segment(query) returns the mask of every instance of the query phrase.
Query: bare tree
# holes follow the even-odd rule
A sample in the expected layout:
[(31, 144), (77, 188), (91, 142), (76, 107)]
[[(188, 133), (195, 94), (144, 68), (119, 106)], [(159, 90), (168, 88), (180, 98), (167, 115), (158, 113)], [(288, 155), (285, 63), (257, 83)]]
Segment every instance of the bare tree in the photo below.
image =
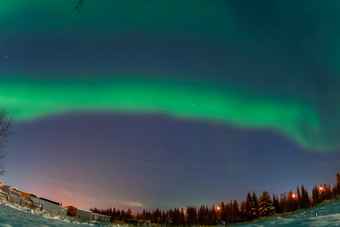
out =
[[(75, 7), (71, 13), (70, 12), (70, 17), (74, 16), (73, 15), (73, 14), (78, 13), (80, 12), (83, 6), (84, 0), (77, 0), (77, 3)], [(133, 2), (134, 3), (135, 0), (130, 0), (130, 6)], [(151, 0), (146, 0), (150, 3), (151, 3)]]
[(10, 117), (9, 119), (5, 110), (0, 110), (0, 175), (2, 175), (5, 173), (4, 162), (4, 161), (6, 154), (4, 151), (4, 147), (10, 132), (9, 131), (11, 125), (11, 121)]
[(78, 0), (77, 4), (73, 11), (71, 12), (70, 17), (75, 13), (79, 13), (81, 11), (83, 4), (84, 0)]

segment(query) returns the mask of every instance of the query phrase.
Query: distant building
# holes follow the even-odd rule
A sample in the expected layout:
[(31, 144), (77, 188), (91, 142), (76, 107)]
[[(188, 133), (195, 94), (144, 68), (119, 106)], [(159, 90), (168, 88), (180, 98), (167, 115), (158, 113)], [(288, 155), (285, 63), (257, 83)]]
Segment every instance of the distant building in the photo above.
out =
[(73, 206), (69, 206), (67, 207), (68, 213), (68, 215), (76, 217), (76, 219), (82, 221), (86, 221), (91, 222), (93, 219), (93, 212), (89, 210), (78, 208)]
[(110, 222), (111, 218), (110, 216), (96, 213), (92, 213), (92, 219), (93, 221), (104, 222)]
[(67, 214), (67, 209), (66, 207), (62, 207), (60, 203), (40, 197), (32, 196), (31, 199), (36, 207), (41, 210), (53, 215), (58, 216), (66, 216)]
[(3, 199), (8, 200), (8, 196), (10, 191), (9, 189), (13, 186), (3, 185), (0, 187), (0, 195), (1, 199)]
[(89, 210), (78, 208), (77, 209), (76, 217), (78, 220), (85, 221), (90, 221), (88, 222), (92, 221), (92, 214), (93, 212)]
[(20, 190), (14, 187), (6, 185), (2, 185), (1, 183), (0, 188), (0, 198), (2, 201), (6, 201), (6, 200), (12, 203), (18, 204), (18, 205), (32, 209), (34, 207), (33, 203), (30, 198), (31, 196), (29, 193), (23, 192)]
[(67, 206), (67, 212), (68, 210), (67, 215), (72, 216), (74, 216), (75, 217), (77, 212), (77, 208), (73, 206)]

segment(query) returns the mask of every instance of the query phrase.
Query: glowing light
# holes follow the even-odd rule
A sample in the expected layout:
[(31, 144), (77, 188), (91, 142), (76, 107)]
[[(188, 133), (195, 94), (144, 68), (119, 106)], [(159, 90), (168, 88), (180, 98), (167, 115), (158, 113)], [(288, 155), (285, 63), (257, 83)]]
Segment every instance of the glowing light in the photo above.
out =
[(85, 80), (50, 80), (46, 81), (21, 79), (0, 79), (0, 99), (1, 107), (6, 109), (14, 121), (30, 120), (45, 116), (71, 112), (111, 112), (124, 113), (128, 112), (141, 114), (158, 113), (166, 114), (176, 118), (189, 119), (226, 124), (237, 127), (259, 129), (268, 129), (281, 132), (296, 140), (300, 145), (317, 150), (325, 148), (320, 141), (321, 131), (317, 109), (309, 103), (303, 103), (287, 99), (278, 100), (271, 97), (258, 95), (250, 95), (224, 85), (194, 82), (183, 82), (167, 80), (138, 79), (130, 77), (116, 79), (110, 79), (97, 81)]
[(221, 207), (219, 206), (217, 206), (217, 211), (220, 211), (221, 209)]
[(292, 198), (296, 199), (294, 198), (296, 198), (296, 194), (293, 193), (292, 196)]
[(324, 187), (320, 186), (319, 189), (321, 191), (325, 190), (324, 189)]

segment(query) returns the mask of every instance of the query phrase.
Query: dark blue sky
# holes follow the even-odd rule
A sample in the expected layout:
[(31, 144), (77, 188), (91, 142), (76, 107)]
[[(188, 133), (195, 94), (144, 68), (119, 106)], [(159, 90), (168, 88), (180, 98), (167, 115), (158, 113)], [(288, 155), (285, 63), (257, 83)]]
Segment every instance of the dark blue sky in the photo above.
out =
[[(233, 199), (242, 200), (249, 190), (260, 194), (264, 190), (278, 194), (304, 184), (310, 190), (315, 183), (333, 183), (336, 171), (340, 171), (339, 117), (340, 111), (339, 51), (340, 25), (338, 16), (339, 2), (330, 0), (326, 1), (221, 1), (142, 1), (85, 1), (81, 12), (69, 17), (77, 1), (51, 1), (47, 3), (37, 0), (24, 1), (15, 0), (0, 4), (0, 83), (0, 107), (6, 108), (13, 119), (13, 134), (7, 147), (6, 173), (4, 182), (60, 202), (87, 208), (96, 206), (140, 209), (157, 207), (163, 209), (205, 204), (209, 205)], [(110, 92), (111, 85), (119, 82), (118, 87), (130, 80), (153, 81), (150, 86), (160, 86), (160, 91), (168, 81), (175, 81), (180, 87), (173, 86), (153, 99), (141, 100), (154, 105), (161, 99), (160, 111), (145, 111), (142, 104), (123, 112), (108, 101), (111, 97), (121, 99)], [(214, 107), (201, 100), (204, 95), (208, 98), (228, 101), (239, 100), (239, 104), (230, 107), (237, 117), (214, 115)], [(182, 104), (192, 96), (198, 97), (195, 101), (205, 107), (195, 114), (173, 109), (177, 101)], [(136, 90), (126, 89), (127, 102), (134, 103), (142, 94), (138, 82)], [(220, 96), (207, 93), (222, 88), (227, 91)], [(105, 105), (100, 108), (87, 103), (87, 99)], [(205, 118), (199, 118), (202, 112), (212, 114)], [(104, 101), (99, 94), (107, 92), (108, 96)], [(92, 81), (93, 90), (85, 90), (90, 86), (87, 81)], [(80, 83), (72, 91), (69, 86)], [(177, 92), (183, 96), (171, 96)]]

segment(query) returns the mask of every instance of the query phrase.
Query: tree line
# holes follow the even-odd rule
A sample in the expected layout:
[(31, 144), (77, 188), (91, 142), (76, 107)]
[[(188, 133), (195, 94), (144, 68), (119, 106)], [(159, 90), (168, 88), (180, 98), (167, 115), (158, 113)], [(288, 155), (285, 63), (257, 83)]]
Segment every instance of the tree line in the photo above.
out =
[(248, 192), (245, 200), (242, 200), (240, 204), (236, 200), (232, 200), (226, 203), (222, 202), (217, 206), (210, 207), (203, 205), (199, 207), (190, 206), (185, 209), (181, 208), (176, 208), (165, 211), (157, 209), (151, 211), (147, 210), (133, 214), (130, 208), (126, 211), (113, 208), (105, 209), (101, 209), (93, 208), (92, 211), (110, 216), (112, 222), (122, 221), (129, 222), (133, 220), (140, 223), (147, 223), (177, 225), (209, 225), (226, 224), (250, 221), (260, 218), (267, 217), (286, 212), (293, 212), (300, 209), (307, 209), (317, 205), (326, 200), (332, 200), (340, 197), (340, 174), (336, 173), (336, 184), (332, 186), (329, 184), (313, 185), (311, 197), (303, 184), (294, 191), (284, 192), (280, 196), (274, 195), (271, 196), (266, 190), (258, 197), (255, 192)]

